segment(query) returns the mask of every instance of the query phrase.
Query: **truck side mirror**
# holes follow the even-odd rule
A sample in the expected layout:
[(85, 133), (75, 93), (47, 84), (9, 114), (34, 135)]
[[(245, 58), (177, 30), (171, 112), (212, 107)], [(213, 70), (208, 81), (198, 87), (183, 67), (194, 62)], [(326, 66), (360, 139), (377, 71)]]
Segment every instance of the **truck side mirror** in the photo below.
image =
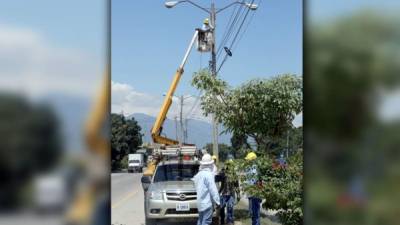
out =
[(151, 181), (151, 177), (149, 176), (142, 176), (141, 178), (142, 188), (145, 190), (143, 191), (147, 191), (150, 185)]

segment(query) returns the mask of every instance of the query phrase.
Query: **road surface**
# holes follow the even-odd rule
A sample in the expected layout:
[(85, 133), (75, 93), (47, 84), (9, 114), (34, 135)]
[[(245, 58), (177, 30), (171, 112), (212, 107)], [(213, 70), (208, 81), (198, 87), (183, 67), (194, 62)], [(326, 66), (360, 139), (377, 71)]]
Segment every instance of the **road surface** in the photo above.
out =
[(145, 225), (144, 208), (144, 196), (143, 191), (140, 180), (142, 175), (141, 173), (113, 173), (111, 176), (111, 207), (112, 213), (111, 220), (113, 225)]
[[(113, 225), (145, 225), (144, 206), (144, 195), (140, 180), (141, 180), (142, 173), (113, 173), (111, 176), (111, 205), (112, 211), (111, 220)], [(177, 225), (178, 223), (174, 221), (167, 222), (157, 223), (157, 225)], [(182, 222), (178, 225), (191, 225), (196, 224), (196, 221), (192, 221), (190, 222)]]

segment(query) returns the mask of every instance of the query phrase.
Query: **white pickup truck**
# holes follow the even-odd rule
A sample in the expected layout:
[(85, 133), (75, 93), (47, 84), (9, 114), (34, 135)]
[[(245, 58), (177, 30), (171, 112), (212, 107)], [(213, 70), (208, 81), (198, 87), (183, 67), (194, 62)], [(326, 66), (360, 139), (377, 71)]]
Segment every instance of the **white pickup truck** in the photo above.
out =
[(136, 153), (134, 154), (129, 154), (128, 157), (128, 172), (142, 172), (144, 165), (145, 167), (144, 154), (140, 153)]

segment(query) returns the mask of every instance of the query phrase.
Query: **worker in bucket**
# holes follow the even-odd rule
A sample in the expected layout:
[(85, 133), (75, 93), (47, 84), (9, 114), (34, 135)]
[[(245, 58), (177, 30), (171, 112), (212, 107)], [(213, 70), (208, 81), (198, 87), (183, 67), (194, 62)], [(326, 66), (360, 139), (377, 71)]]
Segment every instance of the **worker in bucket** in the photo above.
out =
[(215, 182), (215, 178), (212, 173), (212, 169), (214, 164), (211, 155), (207, 153), (203, 155), (202, 159), (200, 162), (200, 166), (199, 171), (192, 179), (194, 182), (197, 195), (197, 204), (199, 217), (198, 218), (197, 225), (208, 225), (212, 223), (212, 218), (214, 209), (213, 207), (214, 203), (218, 209), (220, 206), (220, 200), (218, 191)]
[(209, 19), (207, 18), (205, 18), (203, 22), (202, 30), (206, 32), (207, 31), (211, 30), (212, 28), (209, 23)]
[[(234, 210), (233, 210), (235, 202), (235, 196), (237, 203), (240, 199), (240, 193), (238, 179), (237, 181), (236, 177), (235, 169), (233, 163), (233, 156), (229, 154), (225, 163), (224, 167), (219, 174), (221, 182), (220, 193), (221, 204), (220, 215), (220, 223), (221, 225), (225, 224), (225, 216), (226, 218), (226, 224), (230, 225), (234, 225)], [(226, 214), (225, 212), (226, 209)]]
[[(254, 185), (261, 186), (260, 182), (262, 182), (257, 179), (258, 174), (257, 167), (255, 163), (257, 156), (254, 152), (251, 152), (246, 155), (245, 160), (251, 163), (251, 165), (248, 171), (247, 170), (247, 174), (250, 178), (245, 182), (249, 185)], [(252, 225), (260, 225), (260, 211), (261, 199), (255, 196), (248, 196), (249, 202), (249, 212), (252, 219)]]

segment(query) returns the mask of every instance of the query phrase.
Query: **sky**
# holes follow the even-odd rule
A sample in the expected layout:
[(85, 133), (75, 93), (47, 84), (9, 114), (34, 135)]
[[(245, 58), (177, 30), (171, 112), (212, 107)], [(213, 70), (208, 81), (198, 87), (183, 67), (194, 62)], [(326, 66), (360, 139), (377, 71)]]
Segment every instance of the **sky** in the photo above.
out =
[(0, 89), (22, 92), (29, 96), (42, 96), (54, 92), (88, 98), (93, 94), (104, 73), (106, 59), (107, 9), (106, 1), (91, 0), (83, 1), (74, 0), (62, 1), (41, 0), (35, 1), (12, 0), (14, 1), (1, 1), (0, 14)]
[(59, 1), (43, 0), (35, 1), (14, 0), (10, 1), (1, 1), (0, 8), (0, 94), (11, 92), (25, 97), (33, 103), (39, 102), (50, 106), (54, 111), (59, 121), (63, 140), (64, 148), (67, 152), (79, 152), (85, 148), (82, 132), (87, 118), (104, 76), (106, 57), (107, 12), (106, 1), (92, 0), (81, 1), (77, 0)]
[[(15, 90), (30, 95), (48, 95), (56, 92), (65, 95), (73, 95), (78, 98), (92, 99), (97, 90), (105, 69), (107, 22), (107, 1), (91, 0), (80, 1), (76, 0), (53, 1), (49, 0), (31, 1), (18, 0), (8, 1), (2, 0), (0, 10), (0, 90)], [(112, 0), (111, 18), (112, 54), (113, 103), (117, 103), (132, 112), (142, 106), (143, 112), (157, 111), (162, 101), (162, 95), (170, 85), (171, 79), (181, 60), (195, 28), (200, 26), (205, 16), (202, 12), (188, 4), (181, 4), (172, 9), (165, 8), (162, 0), (142, 1), (122, 0)], [(297, 0), (286, 1), (276, 0), (262, 1), (238, 46), (233, 52), (233, 57), (228, 60), (219, 75), (234, 87), (254, 77), (267, 77), (283, 73), (302, 74), (302, 2)], [(314, 20), (330, 18), (365, 7), (381, 7), (389, 9), (398, 9), (400, 1), (394, 0), (383, 0), (367, 1), (361, 0), (343, 1), (313, 0), (307, 2), (308, 10)], [(208, 55), (192, 52), (176, 95), (198, 94), (189, 82), (194, 71), (207, 64)], [(232, 9), (219, 13), (217, 20), (217, 36), (221, 37)], [(219, 0), (216, 7), (228, 4), (229, 0)], [(189, 97), (185, 103), (189, 105), (195, 100)], [(205, 4), (210, 1), (196, 0), (200, 4)]]
[[(162, 96), (168, 89), (174, 74), (181, 61), (196, 27), (200, 27), (207, 14), (189, 4), (182, 3), (171, 9), (167, 9), (164, 5), (164, 1), (145, 1), (139, 2), (128, 0), (113, 0), (111, 16), (112, 68), (113, 92), (112, 107), (114, 112), (129, 114), (133, 112), (140, 112), (153, 115), (157, 114), (162, 101)], [(266, 78), (286, 73), (302, 75), (302, 1), (298, 0), (288, 1), (272, 0), (270, 1), (261, 1), (257, 10), (250, 13), (251, 22), (236, 48), (232, 50), (234, 56), (227, 60), (220, 72), (219, 76), (234, 87), (254, 78)], [(189, 84), (193, 73), (208, 65), (209, 53), (202, 54), (193, 50), (185, 67), (185, 72), (177, 88), (176, 95), (198, 95), (198, 91)], [(217, 14), (217, 48), (235, 6)], [(216, 2), (216, 7), (220, 8), (234, 1), (222, 0)], [(169, 116), (177, 113), (177, 104), (173, 104)], [(200, 1), (194, 1), (207, 8), (211, 1)], [(187, 99), (187, 105), (192, 105), (195, 99)], [(140, 95), (142, 100), (138, 99)]]

